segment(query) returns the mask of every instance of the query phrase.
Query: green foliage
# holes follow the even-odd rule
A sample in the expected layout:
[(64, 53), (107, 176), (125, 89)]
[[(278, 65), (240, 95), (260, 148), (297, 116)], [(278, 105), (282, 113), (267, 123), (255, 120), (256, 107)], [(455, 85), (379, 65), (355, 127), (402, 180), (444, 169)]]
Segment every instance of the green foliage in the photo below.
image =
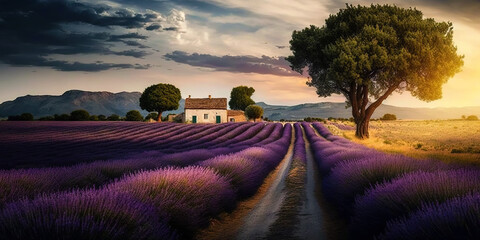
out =
[(98, 115), (98, 120), (101, 121), (106, 121), (107, 119), (108, 118), (104, 115)]
[(120, 120), (120, 116), (116, 114), (114, 114), (110, 115), (107, 119), (109, 121), (118, 121)]
[(99, 117), (96, 115), (91, 115), (89, 118), (90, 121), (99, 121)]
[(42, 117), (37, 120), (41, 121), (54, 121), (55, 120), (54, 116), (44, 116), (46, 117)]
[(153, 119), (156, 120), (158, 119), (158, 113), (154, 112), (152, 112), (148, 114), (145, 118), (145, 120)]
[(314, 121), (320, 122), (322, 122), (326, 121), (322, 118), (311, 117), (307, 117), (303, 119), (305, 120), (303, 121), (308, 122), (316, 122)]
[(132, 111), (127, 112), (125, 119), (127, 121), (143, 121), (143, 117), (139, 111), (135, 110), (130, 110)]
[(88, 121), (90, 117), (90, 115), (86, 110), (80, 109), (78, 110), (72, 111), (70, 115), (70, 120), (75, 121)]
[(252, 105), (256, 103), (251, 99), (251, 97), (255, 91), (255, 89), (251, 87), (243, 86), (237, 86), (232, 89), (229, 102), (230, 109), (235, 110), (240, 110), (245, 111), (248, 106)]
[(470, 115), (465, 119), (467, 120), (476, 121), (474, 120), (479, 120), (477, 116), (475, 115)]
[(245, 110), (245, 114), (248, 119), (252, 119), (255, 121), (257, 120), (255, 119), (261, 118), (263, 115), (263, 108), (257, 105), (249, 105)]
[(391, 114), (387, 113), (388, 114), (384, 114), (384, 116), (379, 119), (382, 120), (388, 120), (386, 121), (391, 120), (397, 120), (397, 118), (395, 114)]
[(181, 95), (180, 90), (173, 85), (169, 84), (157, 84), (149, 87), (145, 89), (140, 98), (140, 105), (141, 109), (146, 110), (150, 112), (155, 111), (161, 115), (162, 111), (174, 110), (178, 109), (179, 105), (179, 101), (181, 100)]
[(333, 94), (343, 94), (347, 100), (347, 105), (352, 107), (352, 114), (357, 125), (361, 125), (362, 132), (356, 135), (362, 138), (368, 137), (368, 122), (374, 111), (394, 91), (409, 91), (413, 96), (425, 101), (432, 101), (442, 97), (442, 85), (459, 71), (463, 63), (463, 56), (457, 55), (457, 49), (453, 43), (453, 28), (451, 22), (437, 22), (432, 19), (424, 18), (421, 11), (414, 9), (404, 9), (396, 6), (386, 5), (356, 6), (347, 5), (346, 9), (342, 9), (336, 14), (330, 16), (322, 27), (311, 26), (299, 31), (293, 31), (290, 45), (293, 55), (285, 59), (290, 62), (292, 69), (300, 73), (307, 67), (310, 79), (306, 84), (315, 88), (318, 95), (324, 98)]
[(55, 121), (69, 121), (70, 119), (70, 115), (68, 114), (60, 114), (62, 115), (55, 114), (54, 117)]
[(8, 121), (32, 121), (34, 120), (34, 116), (30, 113), (23, 113), (20, 115), (10, 116), (8, 117)]

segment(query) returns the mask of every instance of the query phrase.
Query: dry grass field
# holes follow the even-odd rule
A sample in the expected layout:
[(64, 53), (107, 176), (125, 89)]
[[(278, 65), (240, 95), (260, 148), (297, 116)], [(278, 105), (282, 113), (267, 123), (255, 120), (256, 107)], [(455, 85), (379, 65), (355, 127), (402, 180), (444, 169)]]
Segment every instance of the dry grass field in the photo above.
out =
[[(344, 137), (353, 141), (385, 152), (396, 153), (400, 153), (408, 156), (422, 159), (431, 158), (449, 162), (454, 162), (471, 163), (480, 165), (480, 121), (452, 120), (433, 120), (413, 121), (402, 120), (398, 121), (372, 121), (370, 124), (370, 139), (366, 140), (360, 140), (354, 137), (355, 130), (342, 130), (330, 123), (328, 127), (333, 133)], [(343, 122), (342, 124), (354, 126), (349, 122)]]

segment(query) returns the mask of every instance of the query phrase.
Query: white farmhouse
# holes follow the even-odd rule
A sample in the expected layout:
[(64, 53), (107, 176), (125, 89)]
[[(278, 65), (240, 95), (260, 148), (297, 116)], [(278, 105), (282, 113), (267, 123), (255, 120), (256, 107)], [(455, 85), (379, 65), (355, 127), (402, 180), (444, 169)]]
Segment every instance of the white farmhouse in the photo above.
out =
[(228, 121), (227, 116), (227, 98), (212, 98), (210, 94), (208, 98), (193, 98), (192, 99), (190, 95), (185, 101), (184, 122), (195, 123), (224, 123)]

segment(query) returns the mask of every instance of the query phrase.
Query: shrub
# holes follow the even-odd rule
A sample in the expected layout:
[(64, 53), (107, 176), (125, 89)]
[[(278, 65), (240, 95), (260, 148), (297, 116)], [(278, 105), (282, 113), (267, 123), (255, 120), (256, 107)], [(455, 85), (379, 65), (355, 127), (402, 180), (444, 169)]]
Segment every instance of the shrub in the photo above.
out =
[(125, 192), (142, 202), (151, 204), (156, 207), (156, 212), (170, 216), (170, 225), (184, 233), (193, 233), (200, 227), (204, 227), (209, 223), (210, 217), (215, 215), (226, 209), (230, 209), (235, 203), (235, 194), (230, 184), (227, 179), (219, 175), (215, 170), (203, 167), (195, 166), (180, 169), (168, 168), (152, 171), (145, 171), (131, 175), (107, 187), (109, 189), (114, 191)]
[(69, 121), (70, 119), (70, 115), (66, 114), (60, 114), (62, 115), (55, 114), (54, 117), (55, 121)]
[(467, 117), (466, 120), (474, 121), (479, 120), (477, 116), (475, 115), (471, 115)]
[(55, 120), (54, 116), (44, 116), (46, 117), (42, 117), (37, 120), (41, 121), (54, 121)]
[(90, 117), (90, 115), (86, 110), (80, 109), (78, 110), (72, 111), (70, 115), (70, 120), (75, 121), (88, 121)]
[(127, 113), (125, 119), (127, 121), (143, 121), (143, 117), (140, 113), (140, 112), (136, 110), (132, 110), (128, 112)]
[(120, 116), (116, 114), (114, 114), (110, 115), (107, 119), (109, 121), (118, 121), (120, 120)]
[(156, 239), (159, 235), (167, 239), (172, 235), (168, 227), (154, 212), (152, 207), (133, 198), (124, 193), (104, 190), (88, 190), (42, 196), (32, 201), (25, 200), (7, 205), (0, 213), (0, 239), (102, 239)]
[(98, 115), (98, 120), (101, 121), (106, 121), (107, 119), (108, 118), (104, 115)]
[(445, 165), (435, 162), (434, 165), (432, 161), (424, 160), (420, 161), (402, 156), (379, 153), (374, 154), (373, 151), (370, 156), (354, 161), (344, 161), (339, 163), (331, 170), (331, 174), (324, 179), (323, 184), (326, 198), (330, 200), (338, 206), (342, 214), (350, 215), (352, 210), (355, 197), (362, 195), (368, 188), (378, 183), (390, 180), (406, 173), (421, 170), (435, 170), (445, 166)]
[(99, 121), (99, 119), (97, 115), (91, 115), (89, 118), (90, 121)]
[(387, 120), (385, 121), (392, 120), (397, 120), (397, 118), (395, 114), (390, 114), (386, 113), (388, 114), (384, 114), (384, 116), (379, 119), (382, 120)]
[(152, 112), (148, 114), (145, 118), (145, 120), (147, 120), (152, 119), (156, 121), (158, 118), (158, 113), (154, 112)]
[(10, 116), (8, 117), (8, 121), (32, 121), (34, 120), (34, 116), (30, 113), (23, 113), (20, 115)]
[(457, 197), (443, 203), (432, 203), (424, 204), (422, 209), (412, 214), (408, 217), (395, 220), (388, 223), (385, 233), (378, 238), (381, 239), (469, 239), (480, 239), (480, 205), (480, 193), (474, 193), (463, 197)]
[(255, 119), (261, 118), (263, 115), (263, 108), (257, 105), (249, 105), (245, 110), (245, 116), (246, 114), (247, 118), (252, 119), (255, 121), (257, 120)]
[(474, 170), (456, 169), (458, 170), (448, 170), (433, 172), (413, 172), (397, 178), (389, 182), (382, 183), (375, 186), (366, 192), (364, 196), (360, 197), (356, 200), (354, 213), (355, 215), (352, 220), (352, 226), (353, 234), (361, 238), (370, 238), (382, 232), (388, 221), (404, 216), (421, 208), (423, 203), (443, 202), (457, 196), (462, 196), (471, 192), (476, 192), (480, 191), (480, 171)]

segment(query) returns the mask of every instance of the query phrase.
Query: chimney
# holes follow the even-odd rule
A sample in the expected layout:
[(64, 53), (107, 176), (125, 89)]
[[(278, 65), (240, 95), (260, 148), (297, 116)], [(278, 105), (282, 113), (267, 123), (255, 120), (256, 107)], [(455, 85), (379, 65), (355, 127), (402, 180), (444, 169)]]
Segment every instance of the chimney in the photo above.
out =
[(191, 98), (191, 95), (188, 95), (188, 98)]
[(209, 95), (209, 99), (211, 99), (211, 95)]

